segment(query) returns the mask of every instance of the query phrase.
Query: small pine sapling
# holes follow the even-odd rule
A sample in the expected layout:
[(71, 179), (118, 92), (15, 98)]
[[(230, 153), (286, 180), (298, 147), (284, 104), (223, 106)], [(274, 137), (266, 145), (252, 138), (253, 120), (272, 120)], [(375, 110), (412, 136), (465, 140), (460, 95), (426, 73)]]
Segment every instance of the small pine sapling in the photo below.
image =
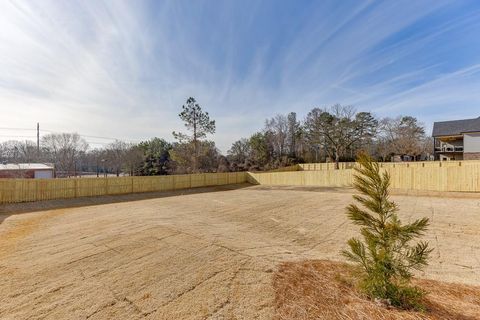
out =
[(359, 166), (355, 167), (354, 188), (361, 194), (352, 196), (358, 204), (350, 204), (347, 208), (347, 217), (356, 225), (361, 226), (361, 233), (362, 239), (353, 238), (348, 241), (349, 250), (344, 250), (342, 253), (347, 259), (355, 264), (360, 272), (359, 284), (362, 291), (366, 293), (371, 299), (378, 299), (399, 308), (420, 310), (424, 309), (422, 302), (425, 293), (422, 289), (411, 285), (412, 270), (422, 270), (427, 264), (429, 255), (432, 251), (424, 240), (412, 243), (415, 239), (423, 235), (429, 223), (428, 218), (419, 219), (409, 224), (402, 224), (397, 215), (398, 207), (389, 197), (390, 175), (386, 172), (380, 173), (379, 165), (366, 154), (361, 154), (357, 159)]

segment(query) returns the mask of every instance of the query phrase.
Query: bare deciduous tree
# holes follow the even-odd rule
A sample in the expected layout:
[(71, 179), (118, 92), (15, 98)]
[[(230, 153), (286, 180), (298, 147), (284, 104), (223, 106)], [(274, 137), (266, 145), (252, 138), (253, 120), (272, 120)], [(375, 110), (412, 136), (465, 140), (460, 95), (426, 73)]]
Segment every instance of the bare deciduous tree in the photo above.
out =
[(36, 145), (33, 141), (28, 140), (22, 141), (10, 140), (0, 144), (0, 160), (5, 162), (22, 163), (28, 163), (40, 161)]
[(335, 166), (338, 170), (340, 158), (346, 155), (349, 150), (356, 144), (361, 145), (364, 141), (372, 138), (375, 134), (378, 124), (377, 120), (368, 112), (363, 112), (357, 113), (353, 107), (349, 106), (342, 106), (337, 104), (325, 110), (317, 108), (311, 111), (307, 117), (306, 128), (310, 135), (318, 144), (322, 146), (329, 156), (335, 160)]
[(43, 153), (47, 160), (55, 164), (55, 168), (58, 173), (63, 176), (67, 176), (76, 175), (77, 165), (76, 161), (79, 159), (80, 155), (88, 149), (88, 144), (78, 133), (53, 133), (43, 137), (41, 143)]
[(414, 160), (425, 151), (424, 140), (426, 139), (424, 126), (415, 118), (410, 116), (401, 116), (396, 118), (385, 118), (381, 120), (381, 136), (385, 144), (390, 150), (390, 154), (394, 155), (395, 154), (403, 156), (405, 155), (413, 157)]
[(126, 153), (129, 147), (129, 145), (123, 141), (117, 140), (106, 146), (105, 150), (106, 158), (103, 160), (107, 161), (107, 165), (118, 177), (123, 169), (122, 168), (125, 164)]
[(273, 150), (276, 156), (281, 159), (285, 155), (287, 150), (288, 140), (287, 141), (288, 133), (288, 121), (287, 117), (283, 115), (278, 114), (274, 117), (266, 120), (265, 125), (265, 131), (267, 135), (269, 142), (273, 147)]
[(290, 157), (292, 158), (296, 158), (297, 156), (298, 149), (301, 145), (300, 140), (299, 142), (301, 135), (300, 124), (297, 120), (296, 113), (292, 112), (287, 115), (287, 142), (289, 151), (288, 152)]

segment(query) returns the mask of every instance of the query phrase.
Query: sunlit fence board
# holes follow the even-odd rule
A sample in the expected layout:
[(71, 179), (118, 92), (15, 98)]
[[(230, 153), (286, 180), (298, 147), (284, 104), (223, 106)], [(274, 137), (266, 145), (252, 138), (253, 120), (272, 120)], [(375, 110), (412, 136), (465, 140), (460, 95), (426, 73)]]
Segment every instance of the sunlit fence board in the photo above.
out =
[(232, 173), (209, 173), (186, 175), (154, 176), (142, 177), (87, 178), (65, 179), (0, 179), (0, 203), (11, 203), (37, 201), (55, 199), (64, 199), (89, 196), (114, 195), (133, 193), (148, 192), (168, 191), (200, 187), (242, 183), (246, 182), (247, 172), (234, 172)]

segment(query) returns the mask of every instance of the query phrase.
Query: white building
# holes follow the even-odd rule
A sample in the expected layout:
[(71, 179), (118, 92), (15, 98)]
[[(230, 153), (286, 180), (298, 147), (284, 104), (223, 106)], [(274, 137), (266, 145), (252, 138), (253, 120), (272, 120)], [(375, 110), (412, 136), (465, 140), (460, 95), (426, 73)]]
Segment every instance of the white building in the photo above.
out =
[(38, 178), (47, 179), (54, 178), (54, 166), (49, 164), (33, 163), (25, 163), (11, 164), (5, 163), (0, 165), (0, 178), (31, 178), (40, 179)]

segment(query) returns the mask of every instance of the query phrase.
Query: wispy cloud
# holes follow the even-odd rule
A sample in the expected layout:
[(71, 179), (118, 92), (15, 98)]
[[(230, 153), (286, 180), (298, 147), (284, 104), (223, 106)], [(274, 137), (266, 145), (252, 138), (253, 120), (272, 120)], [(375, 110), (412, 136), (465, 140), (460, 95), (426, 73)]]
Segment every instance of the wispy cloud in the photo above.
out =
[(232, 141), (261, 128), (265, 118), (279, 112), (296, 111), (301, 118), (313, 107), (337, 103), (354, 104), (358, 109), (371, 110), (380, 116), (412, 113), (427, 124), (434, 120), (479, 116), (480, 60), (480, 6), (476, 2), (344, 1), (305, 1), (299, 2), (255, 1), (163, 1), (0, 1), (0, 126), (31, 127), (38, 121), (45, 128), (57, 131), (76, 131), (91, 135), (110, 136), (134, 140), (156, 136), (171, 138), (171, 133), (182, 125), (177, 116), (180, 107), (188, 96), (195, 96), (217, 121), (217, 134), (213, 137), (222, 150), (226, 151)]

